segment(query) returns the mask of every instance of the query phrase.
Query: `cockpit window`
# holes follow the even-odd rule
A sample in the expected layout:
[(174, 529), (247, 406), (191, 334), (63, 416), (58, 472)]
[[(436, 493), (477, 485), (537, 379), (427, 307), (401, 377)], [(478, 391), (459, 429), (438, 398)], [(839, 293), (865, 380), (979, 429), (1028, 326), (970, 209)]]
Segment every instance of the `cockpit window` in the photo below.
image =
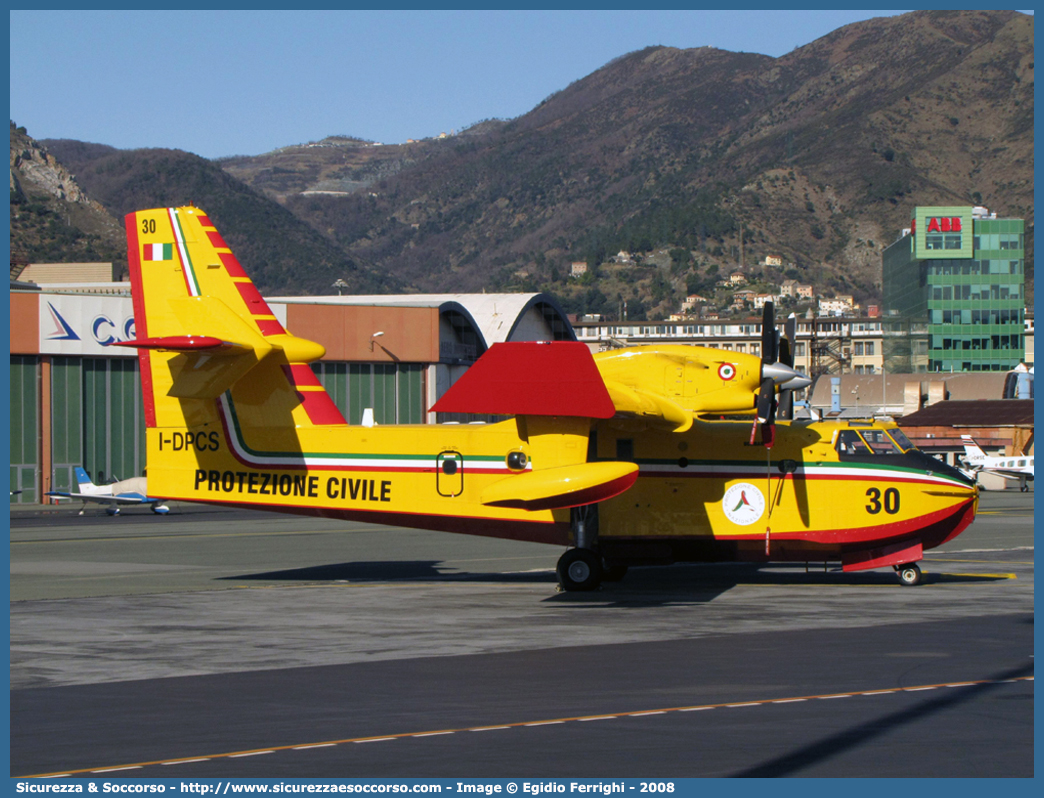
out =
[(902, 453), (901, 451), (884, 430), (876, 429), (870, 429), (861, 431), (862, 436), (875, 455), (897, 455)]
[(836, 445), (837, 452), (842, 455), (870, 455), (872, 452), (865, 442), (860, 438), (859, 433), (853, 430), (843, 430), (838, 433)]
[(883, 429), (864, 429), (859, 431), (853, 430), (843, 430), (838, 433), (836, 448), (840, 455), (899, 455), (903, 452)]
[(889, 433), (895, 442), (904, 452), (914, 449), (915, 447), (912, 443), (899, 428), (889, 429)]

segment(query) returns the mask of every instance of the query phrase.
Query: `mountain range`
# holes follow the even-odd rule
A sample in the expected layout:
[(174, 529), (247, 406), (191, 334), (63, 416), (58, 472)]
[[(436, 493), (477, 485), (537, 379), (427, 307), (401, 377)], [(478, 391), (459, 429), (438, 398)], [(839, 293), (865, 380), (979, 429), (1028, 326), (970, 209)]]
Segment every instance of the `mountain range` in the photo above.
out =
[[(550, 290), (571, 310), (615, 314), (624, 301), (654, 317), (671, 311), (687, 293), (711, 291), (722, 275), (738, 270), (767, 285), (789, 278), (869, 300), (879, 296), (881, 252), (908, 225), (915, 205), (985, 205), (1000, 215), (1026, 219), (1027, 281), (1033, 283), (1033, 17), (1010, 11), (925, 11), (854, 23), (779, 58), (707, 48), (651, 47), (621, 56), (513, 120), (491, 120), (446, 137), (390, 146), (337, 136), (260, 155), (211, 160), (172, 150), (122, 150), (67, 140), (41, 141), (46, 154), (72, 172), (80, 189), (117, 218), (137, 207), (193, 202), (205, 208), (265, 293), (332, 293), (332, 282), (343, 278), (354, 292)], [(38, 243), (14, 217), (37, 201), (15, 159), (16, 126), (12, 121), (12, 194), (26, 199), (12, 205), (12, 249), (35, 259)], [(583, 261), (589, 270), (582, 279), (570, 278), (571, 264)]]

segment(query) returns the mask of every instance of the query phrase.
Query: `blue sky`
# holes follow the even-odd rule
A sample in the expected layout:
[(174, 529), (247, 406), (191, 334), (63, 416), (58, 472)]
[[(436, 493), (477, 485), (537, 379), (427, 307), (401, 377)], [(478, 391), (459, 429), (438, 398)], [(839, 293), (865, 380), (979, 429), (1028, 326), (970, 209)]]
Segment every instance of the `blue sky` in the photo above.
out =
[(524, 114), (552, 93), (593, 72), (617, 56), (655, 44), (685, 48), (702, 46), (779, 56), (854, 21), (900, 13), (896, 11), (316, 11), (81, 12), (71, 11), (11, 11), (10, 118), (36, 138), (69, 138), (124, 147), (175, 147), (207, 157), (259, 153), (340, 133), (390, 144), (451, 132), (488, 118), (511, 118)]

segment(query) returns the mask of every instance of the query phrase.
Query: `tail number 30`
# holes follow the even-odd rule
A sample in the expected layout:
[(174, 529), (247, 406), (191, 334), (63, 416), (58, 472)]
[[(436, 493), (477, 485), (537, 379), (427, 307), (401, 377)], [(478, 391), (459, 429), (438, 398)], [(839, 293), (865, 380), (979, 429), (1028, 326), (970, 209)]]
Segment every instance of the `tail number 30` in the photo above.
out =
[(877, 488), (871, 488), (867, 490), (866, 495), (869, 501), (865, 508), (869, 514), (879, 514), (883, 508), (886, 513), (894, 515), (899, 512), (900, 506), (900, 495), (897, 488), (889, 488), (884, 491), (882, 496), (882, 491)]

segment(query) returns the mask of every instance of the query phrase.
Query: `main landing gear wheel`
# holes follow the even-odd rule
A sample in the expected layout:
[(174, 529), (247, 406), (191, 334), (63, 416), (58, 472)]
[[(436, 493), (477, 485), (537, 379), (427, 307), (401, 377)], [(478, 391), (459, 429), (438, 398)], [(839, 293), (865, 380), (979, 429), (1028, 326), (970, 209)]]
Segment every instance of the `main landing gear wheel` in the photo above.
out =
[(922, 571), (916, 563), (911, 563), (901, 566), (895, 566), (896, 573), (900, 583), (905, 586), (914, 586), (919, 584), (922, 579)]
[(601, 583), (603, 576), (601, 558), (594, 552), (587, 549), (574, 548), (565, 552), (559, 560), (557, 566), (557, 572), (562, 588), (567, 591), (588, 591), (596, 589)]

